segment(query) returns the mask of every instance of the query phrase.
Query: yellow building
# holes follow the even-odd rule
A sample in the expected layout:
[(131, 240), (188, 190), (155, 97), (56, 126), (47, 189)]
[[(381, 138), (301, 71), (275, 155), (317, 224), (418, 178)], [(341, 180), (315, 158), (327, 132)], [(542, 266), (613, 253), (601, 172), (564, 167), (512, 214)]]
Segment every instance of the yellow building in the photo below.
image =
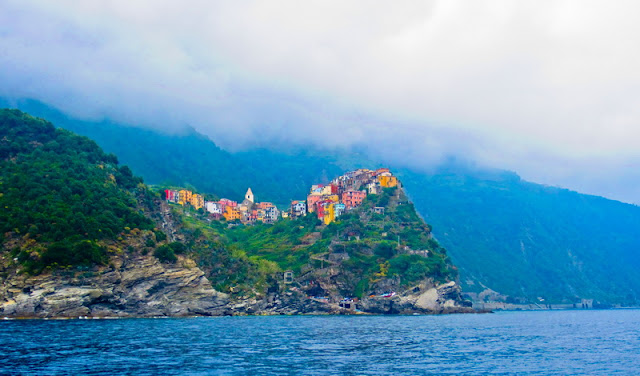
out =
[(178, 203), (181, 205), (183, 205), (187, 203), (191, 203), (192, 196), (193, 194), (191, 191), (187, 190), (180, 190), (179, 193), (179, 198)]
[(334, 203), (332, 203), (326, 205), (323, 220), (325, 225), (327, 225), (335, 221), (335, 210)]
[(397, 185), (397, 177), (384, 174), (378, 176), (378, 180), (380, 181), (380, 186), (384, 188), (389, 188), (398, 186)]
[(204, 207), (204, 199), (202, 195), (198, 194), (193, 194), (190, 201), (191, 205), (197, 210), (203, 207)]
[(225, 211), (223, 214), (224, 218), (228, 221), (240, 220), (241, 219), (241, 215), (240, 211), (237, 207), (227, 206), (226, 207)]
[(326, 200), (327, 199), (335, 203), (339, 202), (340, 201), (340, 197), (337, 195), (336, 194), (332, 195), (326, 196)]
[(332, 193), (332, 187), (331, 185), (327, 185), (323, 187), (320, 193), (323, 195), (331, 195)]

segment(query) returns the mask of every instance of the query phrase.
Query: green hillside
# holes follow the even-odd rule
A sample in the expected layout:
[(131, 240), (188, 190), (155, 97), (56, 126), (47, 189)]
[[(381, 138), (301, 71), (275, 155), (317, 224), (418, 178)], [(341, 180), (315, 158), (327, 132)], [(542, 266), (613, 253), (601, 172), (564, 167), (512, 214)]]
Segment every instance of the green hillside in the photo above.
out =
[[(121, 265), (123, 255), (153, 255), (163, 263), (202, 268), (215, 288), (237, 298), (264, 296), (270, 290), (279, 291), (282, 271), (293, 270), (298, 294), (331, 296), (336, 301), (344, 296), (364, 297), (391, 291), (402, 291), (420, 284), (432, 286), (455, 280), (457, 273), (445, 251), (431, 236), (431, 228), (423, 222), (401, 188), (387, 188), (376, 195), (369, 195), (358, 208), (338, 218), (336, 222), (326, 226), (312, 214), (300, 219), (282, 219), (273, 224), (244, 225), (211, 219), (204, 211), (163, 202), (159, 192), (153, 192), (125, 166), (119, 166), (116, 156), (104, 153), (93, 141), (16, 110), (0, 110), (0, 206), (2, 278), (10, 278), (18, 273), (36, 275), (57, 269), (90, 270), (90, 276), (115, 267), (98, 268), (116, 261)], [(169, 236), (157, 229), (165, 226), (171, 229)]]
[(287, 205), (292, 200), (306, 196), (309, 186), (315, 183), (326, 183), (331, 178), (340, 174), (344, 169), (339, 167), (334, 157), (316, 155), (304, 149), (291, 149), (284, 153), (277, 153), (264, 149), (247, 152), (230, 153), (221, 149), (207, 137), (191, 129), (186, 129), (180, 134), (169, 134), (147, 129), (125, 126), (106, 121), (98, 123), (75, 120), (41, 103), (34, 101), (24, 101), (19, 108), (34, 115), (48, 119), (56, 125), (95, 140), (105, 151), (115, 154), (123, 164), (130, 166), (135, 173), (143, 177), (148, 184), (161, 184), (188, 187), (193, 187), (200, 191), (214, 193), (222, 197), (237, 198), (243, 197), (248, 181), (260, 200), (270, 201), (280, 205)]
[(57, 129), (49, 122), (34, 118), (17, 110), (0, 110), (0, 208), (0, 241), (4, 250), (9, 252), (30, 272), (37, 273), (47, 266), (86, 265), (99, 264), (107, 262), (107, 250), (101, 241), (115, 239), (126, 229), (135, 228), (148, 231), (153, 228), (152, 222), (137, 210), (136, 201), (132, 193), (141, 182), (127, 166), (121, 167), (114, 155), (105, 154), (93, 141), (62, 129)]
[[(185, 235), (186, 250), (207, 273), (215, 288), (226, 293), (246, 294), (251, 291), (265, 292), (268, 288), (277, 288), (276, 276), (287, 270), (293, 271), (297, 280), (310, 295), (351, 296), (360, 297), (392, 291), (400, 291), (426, 280), (442, 283), (457, 279), (457, 272), (443, 248), (431, 237), (431, 230), (417, 214), (414, 208), (401, 189), (389, 188), (380, 194), (368, 196), (360, 207), (342, 216), (329, 225), (323, 225), (313, 213), (298, 219), (282, 219), (274, 224), (230, 225), (223, 221), (210, 220), (204, 212), (172, 204), (172, 211), (182, 225), (181, 233)], [(386, 208), (384, 214), (372, 212), (374, 206)]]
[(475, 176), (471, 173), (422, 175), (407, 173), (403, 176), (404, 183), (418, 209), (434, 227), (437, 237), (451, 252), (453, 260), (463, 271), (463, 285), (466, 291), (479, 292), (487, 287), (504, 294), (536, 301), (539, 296), (549, 302), (574, 301), (578, 298), (592, 298), (601, 301), (634, 304), (640, 296), (640, 208), (599, 197), (579, 194), (568, 190), (539, 185), (520, 180), (515, 174), (495, 172)]
[[(434, 226), (433, 233), (441, 241), (460, 270), (461, 279), (466, 290), (473, 293), (488, 288), (509, 296), (513, 300), (537, 301), (540, 296), (551, 302), (572, 301), (577, 298), (597, 299), (603, 302), (637, 304), (640, 297), (640, 207), (522, 181), (513, 173), (497, 171), (489, 172), (449, 166), (431, 174), (406, 169), (400, 174), (407, 193), (415, 203), (418, 212)], [(281, 204), (292, 198), (297, 199), (304, 197), (310, 184), (320, 182), (343, 171), (342, 166), (353, 166), (353, 160), (344, 161), (344, 156), (290, 155), (266, 151), (231, 154), (217, 148), (213, 142), (194, 133), (188, 136), (170, 136), (138, 129), (106, 124), (89, 127), (84, 123), (67, 119), (60, 124), (92, 136), (104, 147), (129, 163), (134, 171), (152, 182), (172, 182), (176, 185), (191, 184), (200, 191), (216, 192), (232, 198), (241, 198), (249, 180), (260, 200), (269, 200)], [(193, 165), (202, 166), (207, 173), (190, 172), (186, 166)], [(197, 157), (208, 152), (219, 156), (210, 159)], [(227, 174), (228, 170), (243, 171), (236, 175)], [(260, 165), (258, 172), (245, 168)], [(163, 142), (147, 141), (156, 138)], [(169, 155), (180, 155), (173, 160)]]

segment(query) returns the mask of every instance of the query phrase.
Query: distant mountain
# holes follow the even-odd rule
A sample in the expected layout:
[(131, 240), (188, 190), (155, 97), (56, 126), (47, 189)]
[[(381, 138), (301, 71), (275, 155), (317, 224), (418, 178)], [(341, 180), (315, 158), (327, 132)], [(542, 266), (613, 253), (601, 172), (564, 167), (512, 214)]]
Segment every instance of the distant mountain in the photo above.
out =
[[(417, 210), (433, 227), (433, 233), (447, 249), (454, 262), (460, 269), (461, 281), (466, 291), (478, 299), (483, 299), (489, 289), (507, 296), (488, 298), (533, 302), (573, 302), (580, 298), (593, 299), (611, 303), (640, 304), (640, 207), (523, 181), (514, 173), (503, 171), (488, 171), (454, 165), (448, 165), (430, 173), (408, 169), (399, 171), (407, 193), (415, 203)], [(92, 137), (108, 151), (115, 154), (151, 183), (190, 184), (202, 191), (217, 192), (230, 198), (241, 197), (249, 183), (259, 199), (284, 204), (288, 199), (305, 197), (309, 184), (326, 181), (327, 177), (341, 173), (347, 167), (357, 167), (358, 159), (348, 159), (348, 155), (325, 155), (300, 152), (290, 154), (264, 150), (232, 154), (220, 149), (210, 140), (194, 131), (176, 137), (152, 131), (113, 124), (90, 124), (66, 118), (58, 113), (57, 124)], [(51, 109), (26, 103), (40, 116), (50, 116)], [(400, 166), (389, 166), (398, 171)]]
[(449, 249), (454, 262), (462, 270), (464, 291), (479, 293), (488, 288), (510, 296), (536, 302), (540, 296), (546, 302), (573, 302), (579, 298), (594, 299), (600, 302), (638, 304), (640, 296), (640, 207), (598, 197), (581, 194), (564, 189), (549, 187), (524, 181), (512, 173), (459, 171), (455, 173), (443, 171), (429, 175), (407, 172), (402, 178), (406, 188), (419, 211), (434, 228), (434, 232), (442, 244)]

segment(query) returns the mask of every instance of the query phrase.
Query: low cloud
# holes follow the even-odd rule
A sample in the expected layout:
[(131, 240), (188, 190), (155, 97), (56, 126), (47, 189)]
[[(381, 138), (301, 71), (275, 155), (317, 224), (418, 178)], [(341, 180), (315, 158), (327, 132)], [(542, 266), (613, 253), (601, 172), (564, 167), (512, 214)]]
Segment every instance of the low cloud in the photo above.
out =
[(624, 187), (638, 182), (640, 99), (640, 27), (635, 18), (640, 8), (636, 2), (572, 1), (411, 1), (399, 3), (270, 1), (213, 2), (209, 1), (58, 1), (0, 0), (0, 95), (7, 98), (35, 98), (83, 119), (110, 119), (128, 124), (174, 130), (191, 125), (225, 147), (235, 149), (274, 144), (311, 144), (326, 148), (368, 144), (387, 158), (418, 166), (434, 164), (452, 155), (488, 166), (512, 169), (533, 180), (640, 203), (640, 195)]

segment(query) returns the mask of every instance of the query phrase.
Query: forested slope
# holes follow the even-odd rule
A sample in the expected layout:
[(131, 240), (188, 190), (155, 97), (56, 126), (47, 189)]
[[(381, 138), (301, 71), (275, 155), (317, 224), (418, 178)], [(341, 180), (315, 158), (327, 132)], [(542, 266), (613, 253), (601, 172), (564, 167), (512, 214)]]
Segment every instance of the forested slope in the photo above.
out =
[(133, 193), (142, 180), (133, 176), (130, 168), (119, 166), (117, 158), (113, 155), (106, 154), (92, 141), (63, 129), (57, 129), (49, 122), (34, 118), (17, 110), (0, 110), (0, 208), (0, 240), (5, 251), (10, 251), (28, 271), (37, 272), (48, 266), (59, 265), (99, 264), (107, 261), (106, 249), (101, 245), (101, 240), (113, 240), (126, 229), (151, 230), (153, 223), (139, 211)]

